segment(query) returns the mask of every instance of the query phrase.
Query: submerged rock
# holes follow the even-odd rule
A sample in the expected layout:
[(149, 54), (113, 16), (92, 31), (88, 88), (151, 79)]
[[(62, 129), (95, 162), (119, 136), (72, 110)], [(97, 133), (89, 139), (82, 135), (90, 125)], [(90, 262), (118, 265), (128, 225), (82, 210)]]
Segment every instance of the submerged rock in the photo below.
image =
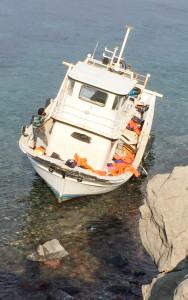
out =
[(160, 273), (156, 279), (154, 279), (151, 285), (143, 286), (143, 292), (144, 300), (148, 299), (152, 300), (157, 299), (169, 300), (174, 299), (188, 299), (188, 278), (187, 280), (188, 272), (188, 166), (184, 167), (176, 167), (171, 174), (156, 175), (153, 179), (149, 181), (147, 188), (147, 196), (145, 200), (144, 205), (140, 207), (141, 216), (140, 223), (140, 233), (143, 244), (157, 266)]
[(68, 253), (64, 248), (59, 242), (57, 239), (53, 239), (53, 240), (45, 242), (43, 245), (39, 245), (36, 252), (32, 253), (26, 257), (30, 260), (37, 261), (50, 261), (60, 259), (68, 255)]
[(48, 281), (38, 280), (34, 282), (22, 282), (21, 284), (22, 288), (28, 291), (39, 291), (49, 289), (51, 286), (51, 282)]
[(117, 254), (109, 259), (107, 259), (107, 261), (108, 263), (113, 265), (119, 268), (121, 268), (128, 265), (128, 261), (127, 258), (124, 257), (121, 253), (117, 253)]
[(59, 289), (60, 290), (52, 290), (50, 291), (48, 299), (55, 300), (72, 300), (75, 298), (73, 297), (64, 291)]
[(126, 281), (122, 284), (111, 284), (111, 285), (107, 287), (107, 290), (113, 293), (117, 294), (121, 293), (119, 294), (127, 294), (131, 292), (131, 286), (129, 282), (127, 281)]

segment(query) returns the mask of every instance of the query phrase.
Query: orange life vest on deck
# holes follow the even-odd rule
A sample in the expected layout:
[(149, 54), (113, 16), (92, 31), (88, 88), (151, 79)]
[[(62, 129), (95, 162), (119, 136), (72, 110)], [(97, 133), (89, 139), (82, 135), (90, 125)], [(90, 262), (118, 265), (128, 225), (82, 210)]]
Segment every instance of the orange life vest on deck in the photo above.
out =
[(120, 156), (116, 155), (115, 154), (113, 158), (116, 160), (121, 160), (125, 163), (130, 164), (133, 162), (135, 156), (129, 152), (127, 150), (127, 154), (124, 156)]
[(133, 120), (131, 119), (127, 127), (131, 127), (133, 130), (133, 131), (137, 133), (137, 135), (140, 135), (141, 133), (141, 129), (139, 128), (139, 124)]
[(77, 163), (78, 168), (79, 167), (83, 167), (92, 171), (93, 171), (93, 168), (92, 167), (88, 165), (87, 160), (86, 158), (80, 158), (77, 153), (76, 155), (75, 153), (74, 158)]
[(114, 163), (112, 164), (114, 168), (114, 169), (111, 170), (110, 173), (112, 176), (117, 176), (122, 174), (126, 172), (126, 171), (130, 171), (131, 172), (137, 177), (139, 176), (139, 174), (138, 170), (131, 165), (123, 163)]
[(77, 163), (78, 168), (79, 167), (83, 167), (89, 170), (90, 170), (95, 173), (99, 175), (104, 176), (106, 175), (106, 172), (105, 171), (101, 171), (95, 170), (89, 165), (88, 166), (87, 159), (85, 158), (80, 158), (78, 154), (76, 154), (75, 153), (74, 158)]
[(121, 163), (112, 163), (113, 168), (110, 170), (110, 174), (114, 176), (117, 176), (122, 174), (126, 172), (126, 171), (130, 171), (131, 172), (137, 177), (139, 176), (139, 171), (130, 164), (134, 161), (135, 155), (131, 153), (126, 149), (126, 155), (124, 156), (120, 156), (116, 155), (115, 154), (113, 158), (116, 160), (120, 160), (123, 162)]
[(34, 151), (36, 154), (45, 155), (45, 149), (42, 147), (36, 147), (34, 150)]

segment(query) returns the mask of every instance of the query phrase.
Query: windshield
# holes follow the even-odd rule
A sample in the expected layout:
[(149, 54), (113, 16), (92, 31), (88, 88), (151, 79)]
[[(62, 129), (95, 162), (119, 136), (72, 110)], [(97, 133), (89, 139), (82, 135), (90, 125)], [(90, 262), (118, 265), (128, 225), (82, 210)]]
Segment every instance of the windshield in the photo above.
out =
[(80, 92), (79, 97), (80, 99), (88, 101), (101, 106), (105, 106), (107, 100), (108, 94), (94, 87), (90, 87), (85, 85), (83, 85)]

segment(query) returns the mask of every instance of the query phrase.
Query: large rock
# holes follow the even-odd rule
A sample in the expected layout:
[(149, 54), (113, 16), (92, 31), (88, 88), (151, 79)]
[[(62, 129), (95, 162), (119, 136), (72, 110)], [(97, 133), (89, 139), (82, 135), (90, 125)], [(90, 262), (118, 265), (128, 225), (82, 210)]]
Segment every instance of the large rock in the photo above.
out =
[(169, 300), (173, 300), (188, 299), (188, 214), (188, 166), (184, 167), (176, 167), (171, 174), (156, 175), (153, 179), (149, 181), (147, 188), (147, 196), (144, 202), (144, 205), (140, 207), (141, 217), (139, 226), (142, 242), (147, 251), (150, 255), (157, 266), (160, 273), (157, 278), (153, 279), (151, 285), (146, 285), (142, 287), (143, 299), (158, 300), (158, 299)]
[(143, 285), (142, 288), (143, 300), (184, 300), (188, 299), (188, 279), (186, 279), (186, 278), (188, 271), (187, 269), (179, 271), (166, 273), (159, 274), (156, 279), (155, 277), (152, 282), (152, 283), (147, 285)]
[(188, 299), (188, 279), (186, 279), (182, 281), (179, 285), (175, 291), (174, 300), (183, 300)]
[(159, 272), (167, 272), (172, 270), (175, 268), (181, 269), (182, 267), (187, 266), (187, 262), (186, 258), (188, 254), (188, 166), (186, 167), (176, 167), (171, 174), (156, 175), (153, 179), (149, 181), (147, 188), (147, 197), (143, 206), (140, 207), (141, 216), (140, 223), (140, 231), (142, 242), (144, 246), (158, 267)]

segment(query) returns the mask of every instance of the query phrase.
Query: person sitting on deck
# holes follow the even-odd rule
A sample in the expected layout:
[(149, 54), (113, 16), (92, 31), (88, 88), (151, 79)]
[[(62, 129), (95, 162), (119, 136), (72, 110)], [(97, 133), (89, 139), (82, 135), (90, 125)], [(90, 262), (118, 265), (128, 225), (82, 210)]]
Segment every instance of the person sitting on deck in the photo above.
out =
[(33, 128), (34, 141), (34, 145), (33, 149), (37, 148), (36, 147), (36, 145), (38, 134), (39, 132), (43, 134), (44, 139), (46, 143), (46, 145), (48, 145), (48, 141), (47, 137), (45, 133), (45, 130), (44, 123), (46, 115), (45, 110), (44, 108), (39, 108), (38, 113), (38, 115), (34, 117), (32, 124)]

